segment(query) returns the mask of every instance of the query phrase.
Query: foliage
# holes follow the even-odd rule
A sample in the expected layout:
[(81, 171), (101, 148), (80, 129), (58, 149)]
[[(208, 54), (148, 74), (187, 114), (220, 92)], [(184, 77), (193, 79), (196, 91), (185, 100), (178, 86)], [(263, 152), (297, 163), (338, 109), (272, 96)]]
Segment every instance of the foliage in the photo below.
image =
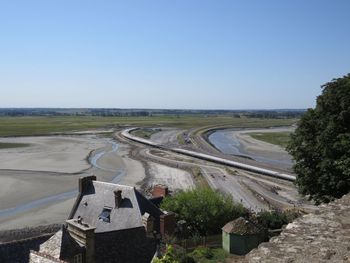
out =
[(225, 262), (225, 259), (230, 255), (221, 248), (216, 248), (212, 249), (204, 247), (198, 247), (192, 252), (188, 254), (191, 258), (193, 258), (195, 262), (199, 262), (203, 263), (208, 262)]
[(160, 258), (156, 258), (152, 260), (152, 263), (179, 263), (181, 262), (177, 260), (176, 255), (172, 246), (170, 245), (169, 244), (166, 248), (166, 251), (164, 255)]
[(204, 258), (209, 259), (213, 258), (213, 253), (209, 248), (205, 247), (199, 247), (197, 248), (190, 254), (196, 258)]
[(221, 248), (214, 248), (198, 247), (190, 253), (186, 253), (186, 251), (182, 249), (175, 249), (170, 245), (168, 245), (165, 254), (161, 258), (157, 258), (152, 261), (152, 263), (194, 263), (198, 262), (203, 263), (225, 262), (225, 259), (231, 255), (226, 252)]
[(234, 203), (231, 196), (215, 191), (208, 187), (204, 187), (187, 191), (179, 192), (173, 197), (166, 197), (161, 206), (162, 209), (175, 212), (178, 220), (185, 220), (191, 234), (193, 235), (198, 234), (202, 236), (213, 234), (220, 233), (221, 229), (227, 222), (243, 215), (247, 214), (247, 210), (240, 204)]
[(308, 196), (318, 202), (327, 202), (335, 198), (338, 198), (349, 192), (350, 188), (350, 74), (342, 78), (336, 79), (322, 86), (323, 90), (322, 94), (317, 98), (317, 104), (315, 109), (309, 109), (302, 117), (294, 134), (291, 135), (291, 141), (287, 149), (293, 157), (296, 163), (294, 167), (297, 177), (296, 183), (301, 193)]
[(258, 213), (257, 215), (257, 219), (258, 223), (265, 227), (269, 229), (278, 229), (282, 228), (282, 226), (291, 222), (299, 216), (301, 215), (298, 211), (292, 210), (283, 211), (283, 212), (278, 210), (274, 210), (272, 211), (263, 211)]

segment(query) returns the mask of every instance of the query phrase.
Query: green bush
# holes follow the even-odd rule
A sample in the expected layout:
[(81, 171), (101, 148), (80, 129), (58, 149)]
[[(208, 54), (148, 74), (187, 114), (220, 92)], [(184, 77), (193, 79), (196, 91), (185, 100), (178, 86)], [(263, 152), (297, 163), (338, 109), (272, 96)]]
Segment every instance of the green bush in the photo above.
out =
[(195, 257), (196, 258), (201, 258), (212, 259), (214, 255), (212, 251), (208, 248), (204, 247), (199, 247), (195, 249), (191, 254), (191, 256)]
[(291, 222), (301, 214), (297, 211), (293, 210), (287, 210), (283, 212), (278, 210), (275, 210), (271, 211), (263, 211), (257, 214), (257, 217), (258, 223), (269, 229), (278, 229), (282, 228), (282, 226)]
[(226, 257), (229, 257), (229, 253), (225, 252), (222, 248), (216, 248), (212, 249), (203, 247), (198, 247), (192, 252), (188, 254), (189, 256), (193, 258), (195, 262), (205, 263), (209, 263), (225, 262)]
[(223, 226), (231, 220), (248, 214), (247, 210), (239, 203), (234, 203), (231, 196), (215, 191), (209, 188), (200, 188), (192, 190), (177, 193), (175, 196), (165, 198), (161, 206), (163, 210), (171, 211), (176, 213), (177, 220), (185, 220), (191, 235), (199, 235), (203, 236), (220, 233)]

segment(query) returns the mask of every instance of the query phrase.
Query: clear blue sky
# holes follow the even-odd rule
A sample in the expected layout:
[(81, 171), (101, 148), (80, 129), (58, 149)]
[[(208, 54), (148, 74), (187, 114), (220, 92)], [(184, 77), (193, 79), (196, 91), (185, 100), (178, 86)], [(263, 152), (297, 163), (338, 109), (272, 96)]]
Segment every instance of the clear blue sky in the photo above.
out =
[(0, 107), (90, 107), (231, 109), (290, 108), (305, 108), (315, 106), (315, 97), (321, 93), (320, 85), (334, 78), (350, 73), (350, 0), (240, 0), (168, 0), (121, 1), (35, 0), (5, 0), (0, 2)]

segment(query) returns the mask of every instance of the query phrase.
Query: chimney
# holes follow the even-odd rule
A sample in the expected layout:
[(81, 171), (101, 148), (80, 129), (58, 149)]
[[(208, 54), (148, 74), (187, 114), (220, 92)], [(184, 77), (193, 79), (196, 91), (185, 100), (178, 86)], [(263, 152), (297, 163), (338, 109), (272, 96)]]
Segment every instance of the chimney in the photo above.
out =
[(114, 190), (115, 204), (115, 208), (119, 208), (121, 206), (122, 198), (122, 190), (116, 190), (118, 189)]
[(166, 197), (168, 194), (168, 187), (164, 185), (155, 185), (153, 188), (152, 192), (152, 196), (155, 197)]
[(150, 214), (146, 212), (142, 217), (142, 222), (145, 228), (147, 234), (150, 235), (148, 234), (153, 234), (154, 226), (154, 219)]
[(67, 225), (67, 230), (70, 236), (77, 242), (81, 245), (85, 247), (85, 262), (88, 263), (95, 263), (95, 227), (91, 227), (86, 223), (84, 223), (82, 218), (80, 217), (77, 219), (71, 219), (66, 221)]
[(92, 181), (96, 181), (96, 176), (92, 175), (93, 176), (80, 177), (79, 180), (79, 193), (81, 194), (86, 191), (88, 187), (92, 182)]
[(168, 214), (164, 214), (160, 216), (160, 232), (163, 237), (171, 235), (174, 233), (176, 225), (175, 214), (171, 212), (166, 213)]

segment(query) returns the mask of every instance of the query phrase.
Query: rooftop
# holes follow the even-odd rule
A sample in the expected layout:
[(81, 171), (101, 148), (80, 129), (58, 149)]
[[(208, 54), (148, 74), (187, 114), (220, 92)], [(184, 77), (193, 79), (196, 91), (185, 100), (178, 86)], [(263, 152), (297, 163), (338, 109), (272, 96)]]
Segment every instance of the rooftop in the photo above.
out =
[(264, 229), (251, 222), (247, 220), (242, 217), (240, 217), (228, 223), (222, 228), (222, 229), (224, 232), (232, 234), (245, 235), (255, 234), (260, 233), (264, 231)]
[[(95, 227), (95, 233), (98, 233), (143, 227), (142, 217), (146, 212), (156, 218), (158, 218), (162, 213), (160, 210), (133, 187), (97, 181), (90, 181), (82, 190), (79, 202), (77, 204), (73, 209), (70, 219), (79, 220), (88, 227)], [(120, 205), (116, 206), (115, 192), (121, 192), (121, 200)]]

